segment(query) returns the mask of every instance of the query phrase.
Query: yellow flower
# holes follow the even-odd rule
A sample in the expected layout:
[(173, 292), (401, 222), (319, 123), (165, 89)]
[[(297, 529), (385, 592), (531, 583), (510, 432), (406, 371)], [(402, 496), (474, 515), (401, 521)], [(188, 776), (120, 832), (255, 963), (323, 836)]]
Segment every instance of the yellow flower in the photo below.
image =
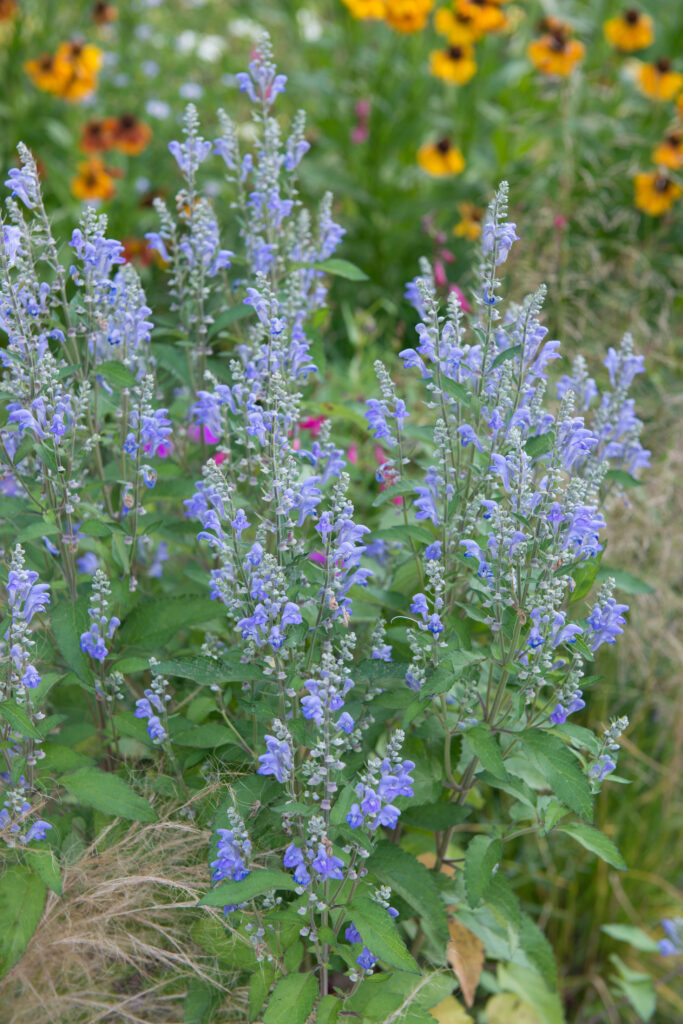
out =
[(636, 72), (636, 82), (641, 92), (649, 98), (661, 101), (668, 101), (674, 98), (683, 87), (683, 74), (672, 70), (669, 58), (661, 58), (653, 63), (641, 63)]
[(479, 237), (481, 233), (483, 216), (485, 211), (481, 208), (469, 202), (457, 203), (457, 208), (460, 214), (461, 220), (457, 223), (453, 229), (454, 236), (462, 237), (469, 241), (476, 241)]
[(24, 66), (25, 70), (36, 87), (41, 90), (59, 96), (68, 83), (71, 73), (69, 65), (63, 60), (51, 54), (44, 54), (37, 58), (26, 62)]
[(652, 157), (655, 163), (673, 170), (677, 170), (683, 167), (683, 131), (677, 130), (669, 133), (653, 152)]
[(640, 12), (635, 8), (629, 8), (616, 17), (607, 20), (604, 24), (603, 29), (606, 40), (617, 49), (623, 52), (633, 52), (648, 47), (654, 41), (654, 28), (652, 19), (648, 14)]
[(341, 0), (354, 18), (361, 20), (380, 20), (384, 18), (386, 5), (384, 0)]
[(56, 58), (65, 62), (70, 70), (70, 75), (65, 87), (57, 94), (71, 102), (78, 102), (95, 91), (97, 87), (97, 75), (102, 62), (102, 52), (96, 46), (76, 40), (60, 44), (56, 52)]
[(114, 181), (110, 173), (101, 160), (97, 156), (78, 164), (78, 175), (72, 180), (71, 187), (72, 193), (77, 199), (86, 200), (98, 199), (103, 200), (110, 199), (115, 193)]
[(495, 32), (501, 30), (507, 24), (507, 19), (500, 5), (501, 0), (456, 0), (455, 10), (457, 14), (470, 19), (472, 24), (479, 33)]
[(469, 15), (465, 15), (459, 12), (455, 12), (448, 8), (441, 8), (435, 13), (434, 26), (436, 31), (447, 38), (449, 45), (455, 46), (473, 43), (479, 40), (484, 33)]
[(635, 201), (636, 207), (651, 216), (659, 216), (668, 211), (683, 192), (681, 188), (665, 175), (656, 170), (651, 172), (641, 172), (634, 177)]
[(581, 42), (570, 37), (568, 27), (554, 21), (548, 33), (530, 43), (527, 48), (527, 55), (538, 71), (544, 74), (565, 77), (569, 76), (578, 62), (582, 60), (585, 53), (585, 47)]
[(428, 17), (433, 7), (433, 0), (385, 0), (385, 19), (397, 31), (408, 34), (422, 30), (427, 23)]
[(472, 78), (478, 68), (473, 56), (473, 50), (470, 44), (456, 46), (452, 45), (444, 50), (433, 51), (430, 55), (430, 69), (432, 74), (450, 83), (457, 84), (464, 84)]
[(436, 143), (423, 145), (418, 151), (417, 156), (418, 163), (425, 172), (434, 177), (440, 177), (453, 176), (461, 173), (465, 166), (465, 162), (461, 152), (458, 148), (453, 146), (446, 137)]

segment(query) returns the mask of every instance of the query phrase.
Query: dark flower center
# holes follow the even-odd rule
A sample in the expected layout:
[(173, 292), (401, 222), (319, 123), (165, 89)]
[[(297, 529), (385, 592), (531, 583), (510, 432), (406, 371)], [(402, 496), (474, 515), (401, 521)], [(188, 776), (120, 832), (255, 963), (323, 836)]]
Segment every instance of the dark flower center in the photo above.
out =
[(658, 175), (655, 180), (654, 184), (654, 188), (655, 192), (660, 193), (665, 193), (668, 189), (670, 185), (670, 180), (664, 175)]
[(632, 25), (637, 24), (640, 19), (640, 13), (636, 8), (631, 8), (626, 10), (623, 15), (623, 19), (627, 24)]
[(119, 125), (121, 129), (125, 130), (129, 130), (136, 126), (136, 120), (135, 116), (129, 113), (125, 113), (119, 117)]
[(657, 60), (655, 64), (656, 69), (661, 73), (666, 73), (670, 71), (671, 67), (671, 59), (663, 57)]
[(436, 143), (436, 149), (439, 153), (444, 154), (448, 153), (451, 148), (451, 143), (447, 138), (443, 138)]
[(463, 55), (463, 51), (462, 47), (458, 46), (450, 46), (447, 51), (448, 56), (451, 60), (456, 61), (462, 59)]

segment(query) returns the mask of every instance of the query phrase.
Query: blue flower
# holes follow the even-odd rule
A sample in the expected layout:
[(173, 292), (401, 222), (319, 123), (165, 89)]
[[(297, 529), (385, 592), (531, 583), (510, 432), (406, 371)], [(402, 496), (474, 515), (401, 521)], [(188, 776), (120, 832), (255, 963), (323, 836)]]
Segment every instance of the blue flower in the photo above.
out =
[(316, 856), (312, 863), (313, 869), (323, 878), (330, 878), (339, 880), (343, 880), (344, 876), (343, 869), (344, 865), (341, 859), (327, 852), (322, 842), (318, 847), (318, 851)]
[(263, 775), (273, 775), (281, 784), (289, 780), (292, 769), (292, 749), (286, 740), (279, 740), (273, 735), (265, 735), (267, 753), (259, 755), (260, 766), (257, 773)]

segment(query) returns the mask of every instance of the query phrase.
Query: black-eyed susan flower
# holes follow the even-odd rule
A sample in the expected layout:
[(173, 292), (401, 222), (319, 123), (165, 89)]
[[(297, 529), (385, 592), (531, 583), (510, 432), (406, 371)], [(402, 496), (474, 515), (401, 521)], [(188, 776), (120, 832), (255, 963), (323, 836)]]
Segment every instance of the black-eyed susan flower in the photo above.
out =
[(438, 177), (454, 176), (462, 172), (465, 166), (465, 162), (461, 152), (457, 147), (453, 146), (449, 139), (443, 138), (437, 142), (423, 145), (418, 151), (417, 158), (420, 167), (431, 176)]
[(619, 16), (610, 19), (605, 22), (603, 28), (605, 37), (609, 43), (621, 52), (634, 52), (650, 46), (654, 39), (654, 27), (652, 17), (636, 8), (625, 9)]
[(683, 167), (683, 130), (675, 130), (668, 133), (664, 139), (655, 149), (652, 155), (653, 161), (659, 165), (673, 170), (677, 170)]
[(28, 61), (24, 64), (24, 68), (34, 85), (40, 90), (56, 95), (61, 95), (69, 80), (71, 73), (68, 63), (55, 55), (46, 53), (37, 58)]
[(471, 23), (480, 34), (499, 31), (507, 25), (507, 18), (501, 7), (501, 0), (456, 0), (455, 12), (463, 17), (470, 19)]
[(96, 90), (98, 73), (102, 63), (102, 52), (98, 47), (78, 40), (61, 43), (56, 52), (56, 59), (65, 62), (69, 68), (70, 75), (62, 90), (58, 92), (61, 97), (71, 102), (79, 102)]
[(434, 5), (433, 0), (385, 0), (385, 20), (397, 31), (407, 34), (420, 31), (426, 26), (429, 15)]
[(470, 44), (476, 42), (483, 36), (483, 32), (474, 21), (472, 17), (445, 7), (437, 11), (434, 18), (434, 26), (437, 32), (447, 38), (448, 44), (453, 46)]
[(103, 25), (111, 23), (118, 19), (119, 14), (118, 9), (115, 4), (106, 2), (106, 0), (99, 0), (93, 5), (92, 12), (92, 18), (96, 25)]
[(657, 170), (649, 172), (642, 172), (634, 176), (634, 201), (637, 208), (650, 216), (657, 217), (668, 211), (683, 192), (681, 188), (666, 175)]
[(670, 59), (663, 57), (652, 63), (641, 63), (637, 68), (635, 77), (637, 85), (640, 91), (649, 98), (661, 101), (668, 101), (674, 98), (683, 88), (683, 74), (673, 70)]
[(13, 0), (0, 0), (0, 22), (10, 20), (17, 14), (18, 8), (17, 3)]
[(458, 45), (452, 45), (443, 50), (432, 51), (430, 55), (430, 70), (432, 74), (450, 83), (457, 84), (464, 84), (470, 80), (476, 72), (477, 65), (473, 55), (473, 50), (471, 44), (462, 44)]
[(385, 16), (385, 0), (341, 0), (352, 16), (359, 20), (382, 20)]
[(107, 151), (112, 147), (112, 129), (115, 119), (111, 118), (105, 118), (101, 119), (91, 119), (84, 124), (81, 129), (80, 148), (87, 153), (95, 153)]
[(485, 210), (469, 202), (462, 202), (457, 204), (457, 208), (461, 218), (457, 224), (453, 227), (453, 232), (456, 237), (462, 237), (469, 241), (475, 241), (481, 236), (482, 224)]
[(139, 120), (133, 115), (129, 113), (125, 113), (119, 117), (112, 120), (111, 131), (112, 147), (128, 155), (137, 155), (145, 149), (152, 137), (152, 130), (146, 123)]
[(81, 200), (108, 200), (115, 194), (115, 187), (112, 173), (98, 157), (93, 157), (86, 161), (78, 164), (78, 173), (71, 183), (71, 189), (74, 196)]
[(571, 37), (571, 28), (555, 19), (546, 19), (545, 26), (549, 29), (544, 35), (531, 41), (527, 48), (527, 55), (538, 71), (547, 75), (565, 77), (569, 76), (578, 62), (582, 60), (585, 53), (585, 48), (583, 43)]

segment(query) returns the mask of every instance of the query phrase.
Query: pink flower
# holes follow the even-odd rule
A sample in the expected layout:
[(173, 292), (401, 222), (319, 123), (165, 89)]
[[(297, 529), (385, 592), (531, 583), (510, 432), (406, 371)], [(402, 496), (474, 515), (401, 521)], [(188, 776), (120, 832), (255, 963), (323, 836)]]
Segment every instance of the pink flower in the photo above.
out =
[(349, 462), (353, 465), (358, 465), (358, 445), (354, 443), (349, 446), (347, 453), (347, 457)]
[(553, 224), (556, 230), (561, 231), (567, 226), (568, 222), (567, 218), (563, 215), (560, 214), (554, 218)]
[(454, 292), (457, 296), (459, 302), (464, 312), (467, 313), (471, 311), (471, 307), (460, 288), (455, 284), (453, 283), (449, 285), (449, 292)]
[(440, 259), (436, 259), (434, 265), (434, 280), (437, 287), (445, 287), (448, 282), (444, 264)]
[[(188, 429), (188, 437), (197, 443), (201, 443), (200, 427), (196, 425), (191, 425)], [(205, 425), (203, 428), (203, 434), (204, 442), (208, 444), (216, 444), (219, 442), (219, 438), (213, 435), (213, 434)]]
[(368, 120), (370, 112), (370, 102), (366, 99), (361, 99), (355, 106), (356, 124), (350, 134), (351, 142), (355, 145), (361, 144), (367, 141), (369, 137), (369, 125)]
[(314, 551), (309, 556), (310, 560), (318, 564), (322, 565), (326, 565), (326, 557), (323, 551)]
[[(395, 470), (391, 467), (387, 466), (387, 468), (382, 471), (383, 481), (380, 481), (380, 491), (384, 491), (390, 486), (398, 482), (399, 477)], [(383, 466), (387, 460), (386, 454), (380, 445), (374, 446), (374, 454), (380, 466)], [(403, 501), (402, 496), (397, 496), (392, 499), (393, 505), (401, 506)]]
[[(157, 446), (156, 455), (160, 458), (167, 458), (171, 455), (173, 448), (171, 442), (165, 442)], [(144, 451), (148, 453), (152, 452), (152, 444), (148, 444), (144, 446)]]
[(320, 433), (321, 428), (327, 417), (323, 416), (318, 417), (311, 417), (303, 421), (299, 425), (300, 430), (309, 430), (313, 438), (316, 438)]

